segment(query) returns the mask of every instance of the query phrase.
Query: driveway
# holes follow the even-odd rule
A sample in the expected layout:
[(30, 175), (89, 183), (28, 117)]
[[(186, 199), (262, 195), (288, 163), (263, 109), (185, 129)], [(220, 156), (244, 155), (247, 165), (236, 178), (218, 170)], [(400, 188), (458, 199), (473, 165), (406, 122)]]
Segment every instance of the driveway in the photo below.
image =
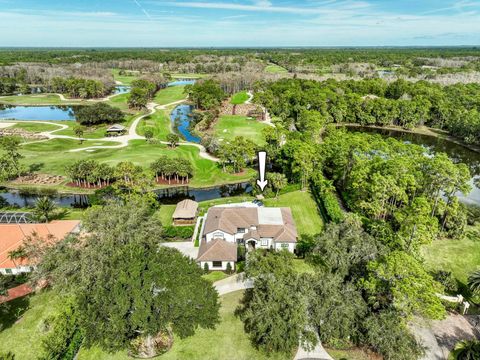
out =
[(170, 242), (162, 243), (162, 246), (164, 246), (177, 249), (178, 250), (183, 254), (193, 259), (196, 259), (197, 257), (198, 252), (199, 248), (195, 247), (194, 248), (194, 244), (191, 240), (186, 242)]

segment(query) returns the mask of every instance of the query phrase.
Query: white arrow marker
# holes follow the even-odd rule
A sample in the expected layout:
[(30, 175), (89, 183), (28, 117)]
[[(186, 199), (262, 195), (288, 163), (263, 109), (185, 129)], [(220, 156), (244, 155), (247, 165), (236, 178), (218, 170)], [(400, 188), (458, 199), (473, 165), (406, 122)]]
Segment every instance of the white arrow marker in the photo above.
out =
[(266, 153), (265, 151), (261, 151), (259, 152), (258, 153), (259, 173), (259, 179), (257, 179), (257, 184), (261, 189), (263, 193), (264, 188), (267, 186), (268, 182), (265, 178), (265, 173), (266, 157)]

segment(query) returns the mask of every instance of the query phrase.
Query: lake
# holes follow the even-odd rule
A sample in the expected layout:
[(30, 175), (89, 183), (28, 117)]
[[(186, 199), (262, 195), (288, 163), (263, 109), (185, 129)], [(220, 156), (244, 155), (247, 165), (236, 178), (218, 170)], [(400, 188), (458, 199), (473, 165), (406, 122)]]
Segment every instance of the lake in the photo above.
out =
[(0, 105), (0, 119), (29, 120), (37, 120), (35, 121), (48, 120), (71, 121), (75, 120), (74, 107), (68, 106), (18, 106)]
[(365, 127), (348, 127), (348, 131), (359, 131), (374, 134), (379, 134), (386, 137), (392, 137), (410, 143), (421, 145), (433, 153), (438, 152), (446, 153), (455, 163), (464, 163), (469, 167), (472, 177), (469, 183), (472, 187), (472, 191), (468, 194), (458, 194), (459, 199), (465, 203), (480, 205), (480, 189), (474, 183), (475, 179), (480, 179), (480, 154), (463, 146), (454, 143), (449, 141), (431, 136), (395, 130), (384, 129)]
[[(252, 191), (252, 187), (247, 183), (241, 183), (218, 186), (208, 188), (192, 189), (187, 186), (175, 187), (155, 190), (159, 203), (164, 204), (175, 204), (184, 199), (191, 199), (197, 201), (204, 201), (227, 197), (245, 195)], [(39, 196), (30, 194), (22, 194), (21, 192), (13, 190), (6, 190), (0, 193), (0, 197), (4, 199), (11, 205), (17, 205), (21, 207), (26, 207), (33, 206)], [(59, 194), (50, 197), (58, 206), (65, 207), (83, 208), (88, 206), (88, 195), (82, 194)]]
[(190, 128), (190, 122), (192, 119), (193, 109), (193, 105), (184, 104), (180, 104), (174, 108), (170, 115), (171, 122), (173, 127), (178, 130), (178, 131), (183, 137), (187, 141), (195, 143), (200, 143), (201, 139), (191, 133)]
[(171, 86), (185, 85), (189, 85), (194, 84), (196, 80), (194, 79), (178, 79), (169, 83), (168, 84), (169, 88)]
[(131, 87), (130, 86), (118, 85), (116, 86), (115, 87), (114, 94), (116, 95), (128, 93), (131, 91)]

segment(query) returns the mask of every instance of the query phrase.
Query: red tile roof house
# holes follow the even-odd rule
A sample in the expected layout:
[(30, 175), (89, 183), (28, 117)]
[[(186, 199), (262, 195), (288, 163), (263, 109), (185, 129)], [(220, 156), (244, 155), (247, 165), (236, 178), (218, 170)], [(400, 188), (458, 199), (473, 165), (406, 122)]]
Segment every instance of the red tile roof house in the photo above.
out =
[(49, 223), (41, 224), (0, 224), (0, 274), (9, 275), (13, 275), (33, 271), (33, 265), (28, 258), (15, 259), (11, 259), (9, 255), (12, 251), (19, 249), (23, 245), (26, 238), (35, 234), (43, 241), (60, 241), (70, 234), (79, 232), (80, 221), (72, 220), (57, 220)]
[(290, 208), (246, 207), (227, 207), (217, 206), (209, 209), (206, 218), (198, 255), (196, 260), (202, 268), (207, 264), (210, 270), (226, 270), (228, 262), (233, 270), (237, 261), (237, 245), (245, 245), (248, 251), (258, 248), (267, 249), (295, 251), (298, 235)]

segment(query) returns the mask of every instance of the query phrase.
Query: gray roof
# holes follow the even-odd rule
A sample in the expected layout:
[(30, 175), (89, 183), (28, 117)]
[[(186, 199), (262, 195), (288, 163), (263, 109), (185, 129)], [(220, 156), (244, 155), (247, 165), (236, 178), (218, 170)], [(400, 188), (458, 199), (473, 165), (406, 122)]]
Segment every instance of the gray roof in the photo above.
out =
[(125, 131), (126, 129), (126, 127), (120, 124), (115, 124), (111, 125), (109, 128), (108, 127), (106, 131)]

